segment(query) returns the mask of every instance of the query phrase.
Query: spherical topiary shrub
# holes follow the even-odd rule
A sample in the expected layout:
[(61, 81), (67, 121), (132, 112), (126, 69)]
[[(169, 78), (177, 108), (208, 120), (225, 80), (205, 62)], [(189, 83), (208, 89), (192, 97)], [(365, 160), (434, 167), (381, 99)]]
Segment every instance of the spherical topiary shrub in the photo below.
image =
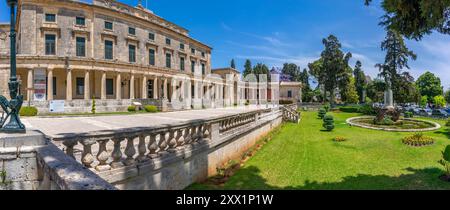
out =
[(145, 111), (150, 113), (154, 113), (158, 112), (158, 108), (157, 107), (152, 105), (149, 105), (144, 107)]
[(318, 116), (320, 119), (323, 119), (327, 112), (326, 111), (324, 108), (320, 108), (322, 109), (319, 109)]
[(37, 116), (38, 112), (37, 108), (35, 107), (29, 106), (25, 106), (27, 107), (22, 107), (19, 112), (20, 116)]
[(323, 123), (324, 121), (323, 126), (327, 131), (331, 131), (335, 128), (334, 123), (334, 119), (332, 115), (327, 115), (323, 117)]
[(127, 110), (129, 111), (127, 112), (136, 112), (136, 106), (128, 106)]

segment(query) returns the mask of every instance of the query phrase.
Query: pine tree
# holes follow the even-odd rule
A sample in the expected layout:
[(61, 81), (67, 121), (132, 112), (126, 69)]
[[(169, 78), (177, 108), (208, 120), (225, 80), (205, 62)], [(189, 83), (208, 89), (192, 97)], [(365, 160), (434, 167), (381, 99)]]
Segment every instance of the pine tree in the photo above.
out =
[(362, 63), (358, 60), (356, 63), (355, 67), (353, 72), (355, 80), (355, 87), (358, 95), (358, 99), (360, 103), (364, 103), (365, 97), (365, 96), (364, 92), (366, 91), (368, 83), (364, 72), (362, 69)]
[(231, 61), (230, 67), (234, 69), (236, 69), (235, 61), (233, 58)]
[(321, 57), (323, 60), (322, 69), (321, 71), (325, 74), (324, 81), (325, 90), (331, 93), (331, 97), (330, 102), (332, 105), (335, 101), (335, 90), (338, 86), (341, 90), (348, 86), (352, 71), (348, 64), (349, 60), (352, 56), (351, 53), (344, 54), (341, 50), (341, 44), (335, 35), (331, 35), (327, 38), (322, 40), (325, 47), (325, 50), (321, 53)]
[(381, 49), (386, 52), (385, 61), (383, 64), (379, 64), (375, 65), (380, 69), (380, 76), (385, 79), (386, 89), (392, 89), (394, 94), (394, 99), (400, 102), (406, 102), (401, 100), (404, 99), (404, 92), (412, 92), (412, 90), (405, 90), (405, 88), (411, 88), (414, 84), (408, 85), (408, 84), (413, 82), (414, 79), (410, 76), (408, 72), (401, 72), (405, 68), (409, 69), (408, 62), (409, 58), (414, 60), (418, 57), (414, 53), (407, 48), (404, 42), (403, 38), (397, 31), (389, 30), (385, 39), (381, 45)]
[(245, 62), (243, 75), (244, 77), (248, 75), (248, 74), (252, 74), (253, 72), (253, 70), (251, 62), (248, 58)]

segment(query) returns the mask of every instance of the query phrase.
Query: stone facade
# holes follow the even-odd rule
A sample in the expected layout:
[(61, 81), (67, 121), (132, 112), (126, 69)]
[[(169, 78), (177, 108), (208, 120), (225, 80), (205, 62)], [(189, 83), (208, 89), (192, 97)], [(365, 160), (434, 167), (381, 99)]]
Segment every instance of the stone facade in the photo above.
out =
[(296, 104), (298, 103), (302, 103), (302, 84), (299, 82), (281, 82), (280, 84), (280, 88), (279, 92), (280, 96), (279, 95), (280, 100), (291, 101)]
[[(141, 6), (134, 7), (111, 0), (94, 0), (92, 4), (69, 0), (47, 0), (43, 1), (33, 0), (23, 0), (18, 4), (17, 70), (19, 81), (21, 82), (20, 91), (27, 101), (39, 101), (65, 100), (67, 104), (74, 100), (91, 100), (95, 98), (100, 100), (149, 99), (163, 101), (170, 106), (173, 99), (181, 99), (184, 108), (191, 109), (193, 102), (201, 102), (205, 94), (222, 96), (224, 81), (204, 82), (206, 75), (211, 74), (211, 52), (212, 48), (190, 37), (187, 30), (161, 18)], [(2, 24), (0, 28), (0, 77), (2, 81), (8, 81), (9, 69), (9, 37), (2, 39), (9, 29), (9, 25)], [(44, 84), (36, 85), (37, 71), (45, 80)], [(106, 48), (110, 49), (105, 41), (111, 41), (112, 58), (107, 57)], [(7, 88), (4, 84), (0, 89), (3, 95), (7, 95)], [(35, 97), (38, 91), (43, 92), (41, 100)], [(223, 103), (223, 98), (212, 101)], [(203, 108), (201, 104), (194, 108)], [(44, 106), (39, 109), (49, 109)], [(124, 104), (124, 108), (131, 104)]]

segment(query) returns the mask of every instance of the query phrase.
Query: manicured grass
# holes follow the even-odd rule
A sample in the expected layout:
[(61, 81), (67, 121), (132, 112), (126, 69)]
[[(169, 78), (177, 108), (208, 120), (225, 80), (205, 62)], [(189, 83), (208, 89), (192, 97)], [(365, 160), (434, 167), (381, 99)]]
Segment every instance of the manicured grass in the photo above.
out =
[[(419, 148), (407, 146), (401, 143), (402, 138), (412, 133), (406, 133), (378, 131), (354, 127), (345, 124), (345, 119), (359, 115), (347, 113), (331, 113), (335, 118), (336, 129), (331, 132), (322, 131), (322, 121), (318, 119), (316, 112), (303, 112), (301, 124), (285, 124), (279, 133), (268, 143), (222, 186), (199, 184), (192, 185), (187, 189), (450, 189), (450, 183), (443, 182), (438, 177), (444, 173), (437, 161), (441, 158), (441, 152), (450, 142), (448, 131), (445, 125), (441, 130), (423, 133), (432, 137), (437, 141), (434, 145)], [(338, 136), (346, 137), (347, 141), (343, 142), (335, 142), (331, 140)], [(433, 120), (444, 126), (445, 121)]]

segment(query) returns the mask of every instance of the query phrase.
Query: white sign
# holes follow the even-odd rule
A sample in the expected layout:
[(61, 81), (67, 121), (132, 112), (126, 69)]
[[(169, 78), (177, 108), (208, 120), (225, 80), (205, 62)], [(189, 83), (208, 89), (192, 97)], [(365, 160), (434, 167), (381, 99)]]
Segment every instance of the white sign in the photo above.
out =
[(33, 82), (34, 93), (33, 100), (38, 101), (45, 101), (46, 99), (46, 70), (44, 69), (35, 69), (34, 72), (34, 84)]
[(49, 107), (49, 112), (52, 113), (63, 113), (64, 111), (64, 102), (66, 101), (62, 100), (52, 100), (51, 102), (50, 100)]

